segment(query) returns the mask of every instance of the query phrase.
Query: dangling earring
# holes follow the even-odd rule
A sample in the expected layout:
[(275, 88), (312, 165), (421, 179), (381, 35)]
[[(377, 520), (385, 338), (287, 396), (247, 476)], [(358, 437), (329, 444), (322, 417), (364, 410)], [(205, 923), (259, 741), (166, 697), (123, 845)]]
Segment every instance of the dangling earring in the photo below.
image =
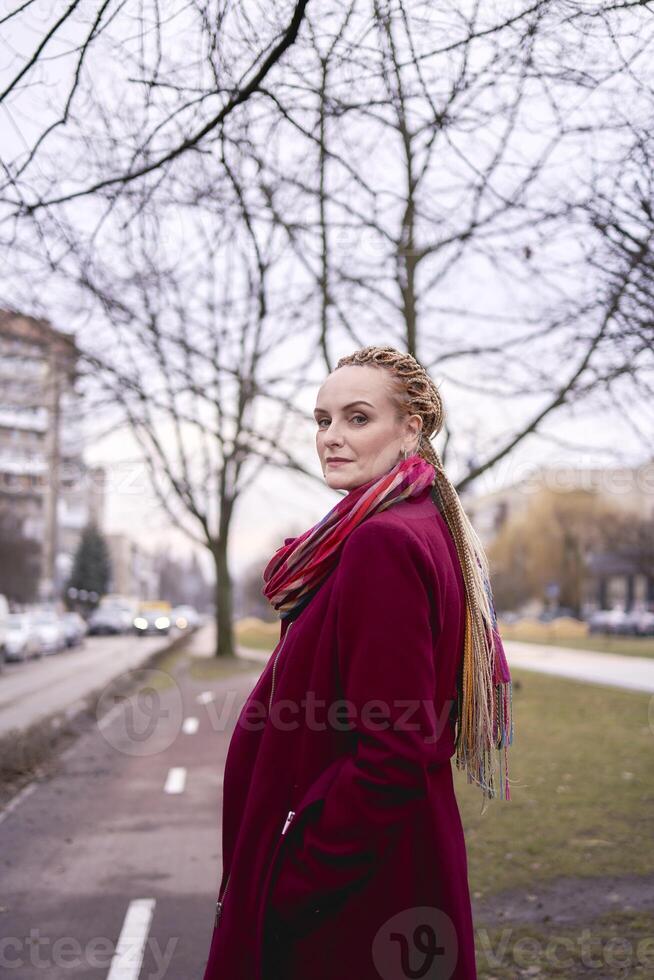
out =
[(406, 446), (403, 450), (403, 457), (405, 461), (407, 458), (407, 451)]

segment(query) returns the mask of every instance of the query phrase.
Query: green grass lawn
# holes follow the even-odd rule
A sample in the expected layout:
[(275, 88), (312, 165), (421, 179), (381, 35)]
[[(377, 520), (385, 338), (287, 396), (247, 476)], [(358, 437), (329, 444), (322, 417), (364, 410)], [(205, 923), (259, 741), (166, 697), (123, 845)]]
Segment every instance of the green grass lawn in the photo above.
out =
[(189, 658), (188, 675), (194, 679), (206, 681), (224, 679), (235, 674), (261, 672), (265, 664), (239, 657), (212, 657), (210, 658)]
[(274, 628), (268, 627), (259, 628), (254, 626), (239, 627), (237, 623), (235, 632), (237, 644), (254, 649), (272, 651), (279, 640), (281, 624), (275, 624)]
[[(649, 695), (584, 684), (514, 669), (514, 709), (515, 741), (510, 753), (511, 801), (492, 800), (484, 816), (480, 816), (480, 791), (466, 782), (464, 773), (455, 770), (455, 781), (467, 842), (471, 893), (486, 904), (494, 902), (492, 896), (508, 889), (524, 889), (525, 901), (554, 879), (568, 878), (571, 890), (579, 878), (654, 874), (654, 701)], [(498, 970), (480, 954), (480, 939), (497, 941), (502, 929), (477, 934), (480, 977), (574, 976), (654, 976), (654, 927), (650, 918), (646, 927), (638, 908), (621, 920), (619, 934), (637, 948), (637, 943), (652, 936), (652, 957), (648, 969), (632, 963), (631, 972), (615, 973), (604, 961), (604, 973), (585, 965), (579, 957), (565, 970), (550, 962), (544, 951), (552, 930), (545, 924), (511, 926), (511, 943), (529, 935), (543, 945), (543, 955), (520, 968), (511, 960)], [(599, 901), (585, 910), (601, 942), (608, 943), (615, 924)], [(569, 933), (578, 935), (582, 927), (570, 924)], [(557, 925), (555, 936), (567, 936), (566, 930)]]

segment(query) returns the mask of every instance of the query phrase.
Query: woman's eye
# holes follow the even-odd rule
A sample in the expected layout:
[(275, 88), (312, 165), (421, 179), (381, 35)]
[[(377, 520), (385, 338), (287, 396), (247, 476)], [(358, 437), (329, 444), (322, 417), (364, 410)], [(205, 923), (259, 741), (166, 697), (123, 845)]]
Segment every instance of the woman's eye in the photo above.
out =
[[(357, 414), (351, 418), (354, 420), (362, 419), (364, 423), (368, 421), (366, 416), (361, 414)], [(322, 423), (325, 422), (329, 423), (329, 419), (325, 418), (322, 418), (317, 422), (318, 428), (322, 428)]]

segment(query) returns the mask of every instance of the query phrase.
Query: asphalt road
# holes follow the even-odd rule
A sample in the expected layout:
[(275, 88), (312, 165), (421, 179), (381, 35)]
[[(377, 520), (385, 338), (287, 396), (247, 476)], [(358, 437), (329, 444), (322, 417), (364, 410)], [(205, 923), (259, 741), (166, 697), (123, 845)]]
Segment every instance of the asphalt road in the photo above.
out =
[(102, 688), (112, 678), (127, 670), (136, 668), (155, 652), (168, 644), (179, 633), (175, 631), (167, 637), (150, 636), (137, 638), (131, 635), (87, 637), (83, 645), (24, 662), (5, 664), (0, 679), (0, 736), (15, 728), (24, 728), (53, 714), (80, 706), (80, 702), (95, 689)]
[[(181, 657), (174, 676), (156, 668), (143, 673), (140, 690), (68, 749), (57, 774), (30, 786), (0, 815), (1, 905), (0, 976), (24, 980), (98, 980), (162, 980), (193, 980), (201, 978), (209, 949), (216, 895), (222, 869), (220, 846), (221, 780), (230, 735), (243, 702), (256, 680), (258, 669), (222, 681), (197, 681), (188, 674), (189, 657)], [(209, 651), (210, 630), (203, 630), (193, 642), (196, 654)]]

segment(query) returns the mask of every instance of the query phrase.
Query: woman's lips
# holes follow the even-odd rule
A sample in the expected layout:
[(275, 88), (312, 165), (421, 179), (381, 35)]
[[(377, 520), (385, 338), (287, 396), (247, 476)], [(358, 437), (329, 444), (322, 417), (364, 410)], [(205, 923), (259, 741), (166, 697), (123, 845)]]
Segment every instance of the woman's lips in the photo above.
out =
[(350, 462), (350, 460), (344, 460), (332, 459), (334, 460), (329, 460), (327, 461), (327, 465), (337, 466), (339, 465), (343, 465)]

